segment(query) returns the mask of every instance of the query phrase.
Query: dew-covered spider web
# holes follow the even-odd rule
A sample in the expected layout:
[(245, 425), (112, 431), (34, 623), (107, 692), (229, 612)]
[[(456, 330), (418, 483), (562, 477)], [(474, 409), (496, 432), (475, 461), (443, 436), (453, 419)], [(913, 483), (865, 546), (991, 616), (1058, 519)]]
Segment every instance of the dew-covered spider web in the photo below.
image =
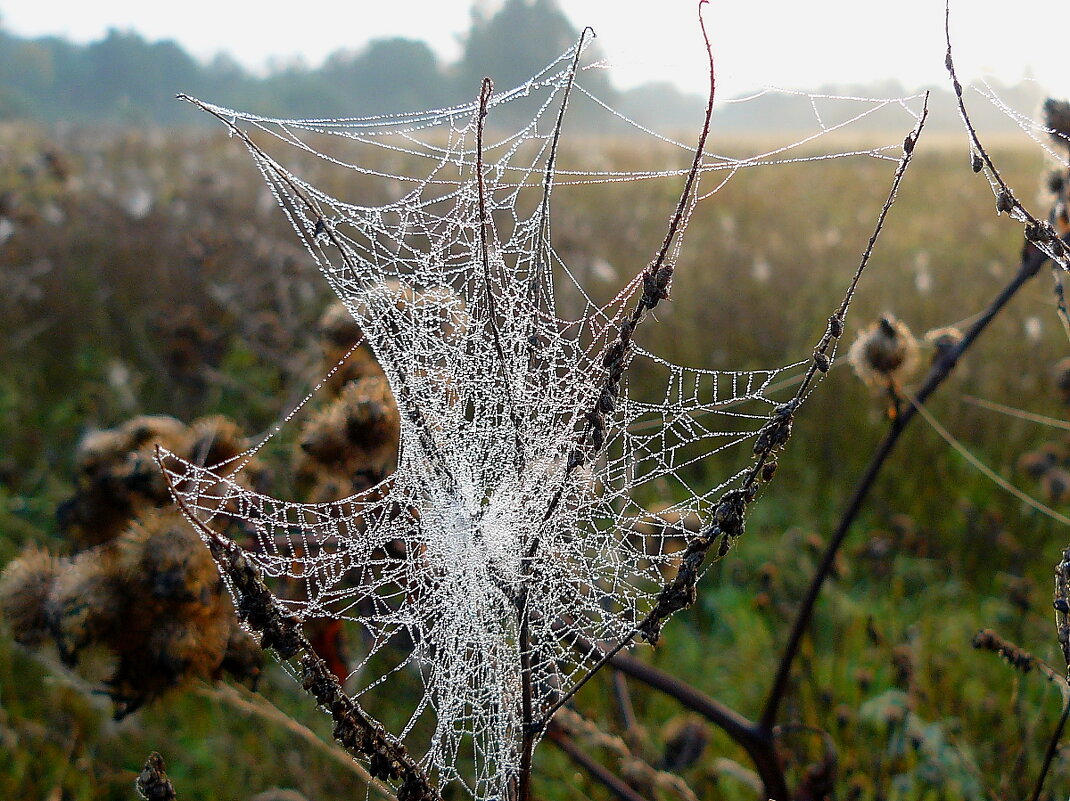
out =
[[(629, 123), (583, 88), (582, 42), (519, 88), (485, 93), (471, 104), (418, 113), (337, 120), (272, 120), (193, 101), (220, 119), (244, 142), (289, 220), (332, 288), (355, 319), (384, 371), (402, 418), (397, 471), (370, 490), (334, 503), (306, 504), (259, 495), (218, 470), (165, 455), (163, 464), (182, 504), (201, 521), (232, 536), (268, 579), (286, 580), (285, 607), (302, 618), (333, 617), (353, 622), (363, 633), (346, 690), (385, 721), (440, 782), (459, 782), (476, 798), (504, 797), (519, 767), (526, 686), (534, 721), (589, 671), (596, 655), (575, 643), (617, 643), (633, 636), (663, 584), (672, 577), (688, 537), (708, 523), (713, 505), (749, 468), (756, 434), (776, 410), (775, 387), (798, 373), (806, 361), (759, 370), (721, 371), (677, 366), (638, 346), (628, 352), (624, 383), (608, 389), (607, 368), (625, 322), (645, 288), (640, 274), (607, 301), (594, 299), (554, 246), (550, 199), (564, 185), (654, 181), (683, 186), (689, 147), (659, 136), (661, 146), (679, 149), (681, 167), (632, 171), (559, 167), (557, 150), (566, 108), (578, 106), (623, 129)], [(698, 201), (741, 170), (807, 158), (812, 139), (838, 126), (817, 117), (812, 134), (745, 159), (704, 153), (696, 185), (682, 205), (681, 231)], [(698, 486), (694, 467), (713, 453), (733, 454), (738, 469)], [(336, 193), (325, 192), (282, 164), (287, 160), (329, 167)], [(853, 100), (847, 122), (892, 105), (913, 126), (909, 100)], [(899, 161), (901, 133), (890, 146), (830, 153)], [(659, 244), (652, 241), (651, 252), (635, 255), (638, 275)], [(676, 262), (680, 236), (669, 241), (666, 263)], [(393, 199), (365, 204), (380, 189)], [(632, 133), (648, 139), (657, 135), (633, 125)], [(650, 512), (654, 495), (668, 503)]]

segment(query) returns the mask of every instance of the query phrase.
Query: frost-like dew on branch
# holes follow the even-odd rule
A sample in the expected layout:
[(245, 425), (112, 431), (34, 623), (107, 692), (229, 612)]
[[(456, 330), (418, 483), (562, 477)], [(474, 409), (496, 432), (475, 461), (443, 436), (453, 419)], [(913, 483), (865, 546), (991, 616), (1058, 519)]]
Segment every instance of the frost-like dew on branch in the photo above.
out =
[[(265, 576), (288, 579), (284, 605), (300, 617), (341, 617), (363, 628), (362, 653), (346, 685), (367, 710), (380, 712), (438, 780), (460, 782), (477, 798), (503, 797), (520, 763), (525, 665), (530, 663), (532, 719), (537, 720), (590, 669), (594, 656), (577, 651), (573, 634), (588, 643), (615, 643), (634, 636), (663, 584), (672, 579), (689, 535), (708, 523), (717, 500), (749, 469), (756, 435), (777, 410), (771, 388), (804, 362), (757, 371), (715, 371), (676, 366), (636, 346), (624, 356), (632, 368), (621, 385), (606, 380), (622, 331), (645, 288), (641, 273), (607, 303), (595, 302), (552, 245), (550, 207), (552, 190), (565, 184), (660, 180), (680, 185), (687, 170), (556, 170), (558, 133), (566, 100), (605, 115), (608, 109), (573, 87), (578, 52), (573, 49), (518, 89), (490, 94), (474, 104), (406, 115), (338, 120), (273, 120), (193, 101), (222, 120), (246, 145), (293, 227), (376, 353), (401, 412), (401, 444), (396, 472), (373, 489), (332, 504), (301, 504), (258, 495), (212, 470), (166, 455), (162, 461), (180, 501), (202, 521), (228, 533)], [(281, 164), (288, 159), (327, 165), (353, 187), (378, 188), (398, 198), (379, 206), (334, 196)], [(787, 146), (744, 159), (704, 154), (697, 172), (720, 183), (740, 170), (797, 158)], [(713, 452), (736, 450), (738, 470), (697, 487), (694, 466)], [(644, 506), (656, 495), (676, 501), (654, 514)], [(685, 223), (702, 192), (696, 186), (682, 207)], [(893, 160), (891, 148), (874, 148), (864, 155)], [(680, 243), (675, 237), (667, 259), (673, 262)], [(524, 112), (527, 122), (506, 130)], [(367, 159), (357, 164), (347, 146)], [(637, 272), (650, 256), (637, 256)]]

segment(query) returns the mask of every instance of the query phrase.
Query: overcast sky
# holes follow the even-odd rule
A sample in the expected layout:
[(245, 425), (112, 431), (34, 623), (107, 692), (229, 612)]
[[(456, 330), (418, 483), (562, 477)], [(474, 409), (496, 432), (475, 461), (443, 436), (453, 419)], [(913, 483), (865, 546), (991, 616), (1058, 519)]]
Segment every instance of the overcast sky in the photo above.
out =
[[(57, 34), (82, 43), (101, 37), (109, 28), (132, 29), (151, 39), (174, 38), (196, 56), (207, 58), (224, 50), (249, 67), (263, 69), (271, 59), (301, 57), (312, 66), (338, 48), (356, 49), (371, 38), (402, 36), (425, 40), (447, 61), (455, 59), (470, 19), (469, 0), (312, 0), (271, 11), (269, 3), (225, 0), (184, 0), (180, 3), (161, 3), (150, 0), (0, 0), (0, 19), (7, 31), (24, 36)], [(705, 13), (715, 47), (722, 96), (731, 96), (766, 86), (813, 89), (824, 83), (866, 82), (894, 77), (910, 88), (943, 81), (943, 0), (768, 0), (760, 3), (735, 0), (711, 0)], [(617, 85), (624, 89), (650, 80), (669, 80), (686, 90), (702, 92), (706, 78), (694, 0), (558, 0), (576, 27), (593, 26), (602, 50), (609, 57)], [(952, 0), (953, 34), (960, 71), (971, 76), (984, 74), (1012, 83), (1030, 72), (1055, 94), (1070, 95), (1070, 69), (1066, 55), (1065, 4), (1056, 0)], [(486, 8), (495, 9), (501, 0), (479, 0)]]

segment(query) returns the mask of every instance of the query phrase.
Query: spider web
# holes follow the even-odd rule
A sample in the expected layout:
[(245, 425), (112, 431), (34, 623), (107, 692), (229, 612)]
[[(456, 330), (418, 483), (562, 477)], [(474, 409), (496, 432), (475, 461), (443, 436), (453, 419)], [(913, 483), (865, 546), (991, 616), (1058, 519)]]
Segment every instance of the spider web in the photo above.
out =
[[(774, 388), (805, 361), (765, 370), (717, 371), (678, 366), (635, 346), (629, 372), (645, 378), (606, 394), (606, 359), (644, 286), (640, 274), (607, 303), (594, 300), (551, 243), (549, 202), (555, 186), (684, 178), (687, 169), (629, 171), (558, 169), (556, 149), (566, 106), (582, 101), (614, 124), (629, 124), (576, 82), (582, 41), (522, 86), (469, 104), (421, 113), (337, 120), (277, 120), (192, 101), (222, 120), (245, 143), (277, 200), (331, 287), (352, 314), (383, 368), (402, 415), (398, 469), (377, 487), (332, 504), (281, 501), (249, 490), (212, 467), (192, 464), (167, 453), (162, 460), (178, 498), (201, 521), (234, 536), (264, 575), (300, 588), (279, 601), (298, 616), (341, 618), (361, 627), (363, 652), (347, 681), (347, 689), (369, 709), (380, 712), (440, 782), (458, 781), (476, 798), (504, 797), (519, 766), (527, 664), (534, 720), (586, 675), (597, 654), (579, 650), (574, 642), (613, 643), (633, 637), (662, 585), (673, 576), (689, 533), (704, 527), (719, 496), (745, 473), (755, 436), (775, 411)], [(364, 187), (378, 181), (400, 196), (380, 205), (362, 205), (335, 197), (282, 166), (269, 149), (326, 165)], [(816, 158), (779, 147), (742, 159), (706, 153), (698, 172), (715, 176), (717, 189), (743, 168)], [(604, 415), (604, 444), (596, 457), (573, 470), (568, 461), (597, 407)], [(695, 486), (693, 467), (711, 454), (734, 449), (740, 469), (711, 485)], [(339, 143), (364, 150), (370, 164), (404, 164), (405, 171), (365, 167), (340, 155)], [(897, 162), (898, 145), (823, 155), (829, 159), (856, 154)], [(844, 123), (903, 101), (851, 99), (859, 111)], [(513, 132), (481, 123), (522, 114), (528, 119)], [(821, 119), (815, 96), (816, 131), (795, 146), (840, 126)], [(655, 514), (644, 505), (656, 496), (674, 501)], [(684, 207), (686, 218), (709, 190), (693, 192)], [(681, 245), (678, 236), (668, 257), (673, 263)], [(688, 146), (658, 137), (687, 154)]]

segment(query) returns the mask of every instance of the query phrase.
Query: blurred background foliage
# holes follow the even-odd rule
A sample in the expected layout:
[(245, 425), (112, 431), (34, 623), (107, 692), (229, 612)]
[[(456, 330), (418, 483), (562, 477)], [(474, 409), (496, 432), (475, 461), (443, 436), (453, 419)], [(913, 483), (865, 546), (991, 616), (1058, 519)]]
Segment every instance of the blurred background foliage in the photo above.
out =
[[(394, 39), (334, 57), (316, 71), (292, 66), (258, 79), (222, 59), (202, 67), (172, 45), (117, 32), (90, 46), (0, 36), (0, 319), (0, 565), (31, 543), (67, 554), (56, 511), (76, 488), (75, 446), (83, 436), (147, 412), (185, 421), (223, 413), (252, 435), (270, 430), (324, 374), (316, 326), (330, 297), (239, 145), (213, 130), (162, 130), (154, 124), (199, 117), (171, 98), (177, 89), (270, 114), (384, 113), (470, 97), (484, 71), (506, 84), (546, 63), (575, 39), (549, 1), (511, 2), (497, 15), (475, 18), (461, 63), (443, 67), (421, 43)], [(838, 799), (1023, 798), (1031, 787), (1059, 709), (1058, 694), (1038, 676), (1021, 676), (969, 645), (976, 630), (991, 626), (1057, 666), (1059, 659), (1048, 590), (1067, 532), (994, 486), (919, 423), (889, 466), (827, 585), (794, 679), (784, 719), (831, 733), (839, 749)], [(308, 734), (330, 743), (329, 723), (279, 668), (266, 669), (257, 695), (203, 683), (164, 698), (117, 723), (98, 684), (66, 671), (47, 650), (30, 650), (0, 636), (0, 797), (15, 799), (126, 799), (148, 750), (163, 751), (181, 799), (245, 799), (281, 786), (318, 801), (363, 794), (350, 768)], [(668, 359), (710, 367), (768, 367), (808, 356), (868, 237), (891, 175), (886, 161), (847, 159), (746, 170), (697, 208), (669, 302), (642, 333), (644, 344)], [(754, 508), (744, 540), (703, 579), (698, 607), (673, 619), (658, 649), (638, 653), (748, 715), (758, 714), (789, 622), (827, 535), (887, 421), (887, 405), (838, 363), (802, 415), (767, 497)], [(1021, 230), (995, 215), (989, 186), (971, 172), (964, 142), (929, 136), (922, 143), (851, 313), (844, 342), (883, 313), (893, 313), (916, 333), (972, 319), (1016, 269)], [(1069, 457), (1066, 432), (982, 408), (974, 397), (1066, 421), (1065, 335), (1056, 318), (1047, 275), (1042, 274), (994, 324), (929, 408), (992, 469), (1066, 513), (1068, 492), (1018, 465), (1042, 450), (1063, 470)], [(609, 295), (645, 265), (660, 239), (676, 187), (645, 183), (555, 190), (554, 246), (597, 295)], [(754, 799), (745, 755), (719, 732), (687, 725), (678, 705), (631, 684), (639, 727), (625, 734), (636, 753), (680, 771), (701, 798)], [(579, 135), (567, 143), (562, 161), (610, 169), (662, 168), (674, 159), (656, 147)], [(537, 795), (557, 799), (606, 797), (547, 742), (537, 752)], [(527, 55), (515, 75), (496, 62), (507, 14), (528, 14), (545, 26), (547, 48)], [(1000, 144), (992, 153), (1011, 183), (1040, 208), (1042, 175), (1051, 167), (1036, 149)], [(581, 693), (577, 707), (607, 731), (620, 731), (607, 673)], [(299, 420), (262, 453), (279, 487), (286, 487)], [(797, 779), (816, 744), (801, 728), (784, 746)], [(1061, 750), (1048, 785), (1054, 798), (1070, 787), (1070, 768)], [(727, 123), (715, 132), (714, 149), (753, 148)], [(696, 482), (725, 474), (716, 458), (697, 470)], [(59, 120), (108, 122), (108, 126), (52, 125)]]

